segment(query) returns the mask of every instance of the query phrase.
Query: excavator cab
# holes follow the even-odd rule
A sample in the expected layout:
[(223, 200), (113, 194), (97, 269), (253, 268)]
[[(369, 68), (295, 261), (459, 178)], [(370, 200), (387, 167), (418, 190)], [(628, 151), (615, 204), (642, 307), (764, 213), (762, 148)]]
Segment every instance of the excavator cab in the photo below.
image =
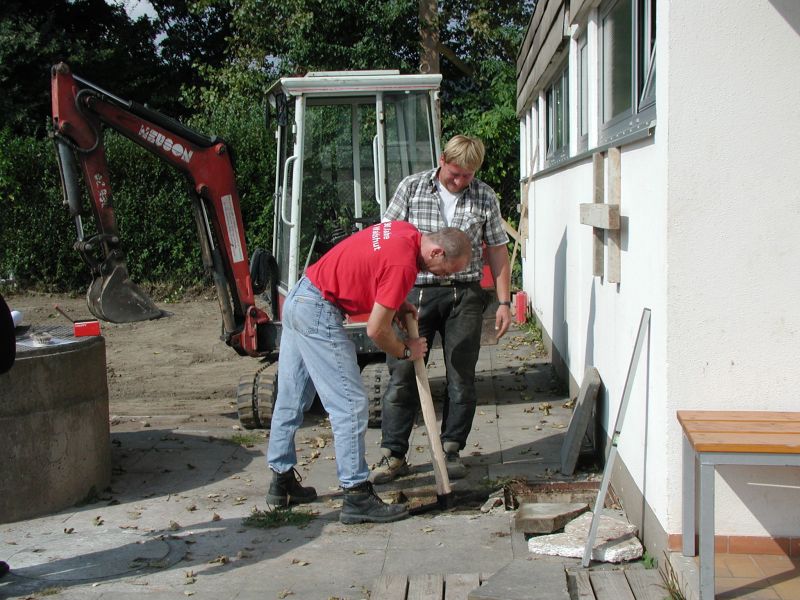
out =
[(273, 252), (278, 268), (278, 303), (283, 299), (307, 267), (338, 241), (366, 225), (379, 222), (396, 187), (404, 176), (435, 167), (440, 152), (438, 115), (436, 107), (441, 75), (400, 75), (398, 71), (311, 72), (302, 77), (282, 77), (267, 92), (277, 126), (276, 136), (277, 144), (274, 201), (274, 225)]

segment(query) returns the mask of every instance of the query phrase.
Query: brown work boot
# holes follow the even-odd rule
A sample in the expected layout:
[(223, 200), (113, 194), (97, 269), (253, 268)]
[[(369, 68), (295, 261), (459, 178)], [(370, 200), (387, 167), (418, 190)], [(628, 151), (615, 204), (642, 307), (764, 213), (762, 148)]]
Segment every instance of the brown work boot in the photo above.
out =
[(392, 522), (406, 518), (409, 514), (406, 506), (402, 504), (387, 504), (375, 493), (371, 482), (366, 481), (351, 488), (344, 489), (343, 503), (340, 515), (340, 522), (344, 524), (354, 524), (367, 522), (382, 523)]
[(266, 498), (267, 504), (284, 507), (294, 504), (307, 503), (312, 502), (318, 497), (315, 488), (311, 487), (304, 487), (299, 484), (302, 479), (294, 468), (284, 473), (278, 473), (273, 471), (273, 475)]
[(448, 441), (443, 443), (443, 448), (445, 455), (445, 463), (449, 479), (452, 480), (464, 478), (467, 474), (467, 469), (461, 460), (459, 454), (459, 444), (456, 442)]
[(390, 482), (398, 477), (406, 475), (409, 471), (409, 467), (405, 457), (398, 458), (392, 454), (390, 450), (382, 447), (381, 451), (383, 455), (381, 459), (373, 469), (370, 474), (369, 479), (373, 484), (380, 484)]

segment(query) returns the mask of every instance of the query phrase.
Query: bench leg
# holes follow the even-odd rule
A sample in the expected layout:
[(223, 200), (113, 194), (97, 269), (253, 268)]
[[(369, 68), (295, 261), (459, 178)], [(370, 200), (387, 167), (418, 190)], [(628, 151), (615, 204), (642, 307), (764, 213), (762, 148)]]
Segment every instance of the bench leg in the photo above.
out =
[(700, 600), (713, 600), (715, 588), (715, 545), (714, 536), (715, 532), (714, 513), (715, 492), (714, 488), (715, 468), (714, 464), (705, 464), (701, 457), (700, 466), (699, 498), (700, 502), (699, 513), (700, 594)]
[(691, 444), (685, 434), (683, 438), (682, 471), (682, 555), (687, 556), (696, 556), (695, 540), (696, 530), (695, 512), (696, 508), (696, 456)]

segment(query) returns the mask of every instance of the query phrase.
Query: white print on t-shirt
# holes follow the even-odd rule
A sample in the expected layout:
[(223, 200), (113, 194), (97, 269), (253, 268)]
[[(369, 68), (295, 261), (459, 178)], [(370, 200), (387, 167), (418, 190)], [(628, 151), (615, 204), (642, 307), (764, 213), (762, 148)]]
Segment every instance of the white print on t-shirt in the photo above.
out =
[(371, 235), (373, 251), (379, 251), (381, 248), (380, 243), (380, 239), (389, 239), (391, 232), (391, 221), (373, 226)]

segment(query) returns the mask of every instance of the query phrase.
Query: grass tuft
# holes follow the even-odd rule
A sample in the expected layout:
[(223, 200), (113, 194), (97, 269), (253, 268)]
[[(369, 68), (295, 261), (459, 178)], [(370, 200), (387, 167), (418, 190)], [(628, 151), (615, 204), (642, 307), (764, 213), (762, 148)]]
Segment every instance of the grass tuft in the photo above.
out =
[(276, 507), (268, 510), (259, 510), (254, 508), (249, 516), (243, 519), (243, 525), (249, 527), (269, 529), (285, 526), (294, 526), (300, 528), (306, 527), (312, 520), (316, 518), (316, 513), (308, 510), (296, 510), (291, 507), (285, 508)]
[(681, 584), (678, 576), (671, 564), (668, 555), (664, 551), (665, 559), (663, 562), (663, 568), (659, 568), (659, 572), (664, 582), (662, 586), (669, 595), (669, 600), (686, 600), (686, 596), (681, 589)]
[(250, 448), (262, 443), (265, 438), (261, 435), (253, 433), (238, 433), (232, 435), (230, 439), (232, 443)]

